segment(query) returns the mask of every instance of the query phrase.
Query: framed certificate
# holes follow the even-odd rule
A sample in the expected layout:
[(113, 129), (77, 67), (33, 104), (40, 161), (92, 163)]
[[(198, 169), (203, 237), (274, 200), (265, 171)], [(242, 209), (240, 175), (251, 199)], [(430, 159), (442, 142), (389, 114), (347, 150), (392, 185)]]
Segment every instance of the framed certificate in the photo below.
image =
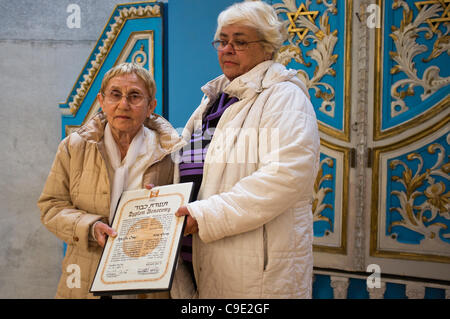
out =
[(181, 240), (184, 231), (185, 217), (176, 217), (175, 213), (179, 207), (185, 205), (189, 202), (193, 183), (182, 183), (157, 187), (150, 190), (144, 189), (124, 192), (120, 198), (111, 227), (118, 233), (115, 238), (109, 237), (104, 247), (90, 291), (96, 296), (107, 295), (132, 294), (170, 290), (178, 258)]

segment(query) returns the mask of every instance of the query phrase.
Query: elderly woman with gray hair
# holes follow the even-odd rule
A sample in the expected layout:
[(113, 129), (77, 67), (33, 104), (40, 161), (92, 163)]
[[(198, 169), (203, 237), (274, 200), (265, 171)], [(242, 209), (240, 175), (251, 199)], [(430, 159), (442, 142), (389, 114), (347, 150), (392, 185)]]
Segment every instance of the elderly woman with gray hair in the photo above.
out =
[[(114, 67), (105, 74), (97, 97), (102, 110), (75, 132), (66, 137), (59, 145), (53, 164), (38, 203), (41, 213), (41, 221), (50, 231), (67, 244), (67, 250), (64, 261), (56, 298), (93, 298), (89, 291), (107, 236), (116, 236), (115, 230), (110, 227), (119, 198), (123, 191), (143, 188), (147, 184), (163, 185), (172, 183), (174, 167), (171, 155), (185, 144), (170, 123), (160, 116), (153, 113), (156, 106), (155, 93), (156, 89), (154, 80), (149, 72), (141, 66), (131, 63), (123, 63)], [(79, 285), (70, 284), (70, 276), (72, 272), (70, 265), (77, 265), (79, 269)], [(169, 298), (169, 293), (152, 293), (153, 298)]]
[(274, 55), (285, 40), (286, 28), (278, 19), (272, 7), (261, 1), (236, 3), (220, 13), (213, 46), (217, 51), (219, 64), (224, 74), (202, 86), (203, 99), (188, 121), (182, 135), (188, 143), (182, 150), (178, 168), (175, 172), (175, 181), (194, 182), (194, 201), (180, 208), (176, 214), (187, 217), (186, 235), (192, 235), (192, 258), (195, 283), (190, 291), (174, 285), (172, 297), (227, 298), (311, 298), (313, 261), (312, 252), (313, 231), (312, 208), (313, 186), (318, 169), (319, 157), (319, 136), (315, 113), (305, 86), (298, 78), (295, 70), (289, 70), (274, 61)]

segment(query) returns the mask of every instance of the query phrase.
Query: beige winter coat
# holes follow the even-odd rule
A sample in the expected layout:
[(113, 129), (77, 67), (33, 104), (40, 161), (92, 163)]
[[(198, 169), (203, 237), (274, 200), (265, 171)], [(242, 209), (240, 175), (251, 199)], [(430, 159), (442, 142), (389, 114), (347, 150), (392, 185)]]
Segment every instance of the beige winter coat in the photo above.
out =
[[(199, 233), (193, 236), (193, 263), (200, 298), (311, 298), (313, 260), (312, 251), (313, 231), (312, 208), (313, 186), (319, 165), (319, 136), (315, 113), (304, 84), (298, 79), (294, 70), (287, 70), (282, 64), (266, 61), (231, 82), (223, 75), (208, 83), (202, 89), (206, 96), (188, 122), (183, 133), (183, 138), (189, 140), (193, 131), (201, 127), (201, 118), (222, 91), (240, 99), (224, 112), (218, 124), (206, 155), (202, 182), (197, 201), (190, 203), (187, 208), (198, 223)], [(178, 181), (178, 173), (176, 169), (174, 181)], [(186, 297), (180, 294), (174, 297)], [(173, 292), (178, 291), (175, 286)]]
[[(67, 250), (62, 266), (62, 272), (56, 296), (58, 298), (93, 298), (94, 296), (88, 292), (101, 254), (102, 249), (90, 236), (90, 228), (96, 221), (101, 220), (107, 223), (110, 210), (110, 171), (103, 138), (106, 119), (103, 113), (99, 113), (85, 125), (76, 132), (71, 134), (60, 143), (50, 172), (42, 193), (38, 201), (38, 206), (41, 211), (41, 221), (50, 231), (67, 244)], [(163, 118), (157, 115), (153, 115), (143, 124), (157, 134), (155, 145), (146, 145), (147, 151), (144, 156), (148, 156), (148, 167), (143, 175), (142, 188), (146, 182), (158, 185), (172, 184), (173, 178), (173, 162), (170, 154), (182, 147), (184, 143), (170, 124)], [(79, 266), (81, 278), (81, 288), (76, 288), (76, 282), (72, 281), (75, 267)]]

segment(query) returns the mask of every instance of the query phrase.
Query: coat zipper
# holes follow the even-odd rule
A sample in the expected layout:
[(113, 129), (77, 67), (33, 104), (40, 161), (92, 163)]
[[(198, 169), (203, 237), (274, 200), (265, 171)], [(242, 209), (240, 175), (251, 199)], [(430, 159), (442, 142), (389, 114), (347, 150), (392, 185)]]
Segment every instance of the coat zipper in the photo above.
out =
[(268, 261), (267, 244), (267, 238), (266, 225), (263, 225), (263, 256), (264, 264), (263, 271), (266, 271), (266, 269)]

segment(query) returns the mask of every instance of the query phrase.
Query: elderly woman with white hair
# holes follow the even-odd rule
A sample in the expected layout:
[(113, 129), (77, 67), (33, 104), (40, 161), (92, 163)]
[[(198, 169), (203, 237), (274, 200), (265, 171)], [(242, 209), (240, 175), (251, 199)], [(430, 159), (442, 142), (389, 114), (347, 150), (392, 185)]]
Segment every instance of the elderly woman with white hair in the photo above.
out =
[[(149, 71), (136, 64), (130, 63), (122, 63), (109, 70), (103, 78), (101, 89), (97, 96), (102, 110), (80, 128), (62, 140), (58, 148), (52, 167), (38, 202), (41, 213), (41, 221), (50, 231), (67, 244), (67, 250), (63, 262), (62, 274), (56, 294), (57, 298), (94, 298), (89, 291), (107, 236), (117, 235), (114, 229), (110, 227), (120, 195), (126, 190), (140, 189), (149, 184), (159, 185), (172, 184), (174, 165), (171, 155), (185, 144), (170, 123), (162, 117), (153, 113), (156, 106), (155, 94), (156, 90), (155, 83)], [(77, 265), (79, 269), (79, 285), (68, 284), (73, 271), (68, 265)], [(169, 294), (165, 292), (150, 295), (154, 298), (168, 298)]]
[(274, 61), (274, 55), (285, 40), (286, 30), (271, 6), (261, 1), (235, 3), (219, 15), (217, 30), (213, 44), (218, 53), (218, 60), (223, 74), (202, 87), (203, 99), (188, 121), (182, 135), (188, 143), (183, 149), (175, 176), (176, 181), (194, 182), (194, 201), (180, 208), (176, 214), (187, 217), (186, 235), (192, 234), (192, 258), (195, 283), (191, 292), (175, 284), (172, 297), (227, 298), (311, 298), (313, 261), (312, 252), (313, 231), (312, 208), (313, 186), (318, 169), (319, 157), (319, 136), (315, 113), (304, 84), (298, 78), (295, 70), (289, 70)]

